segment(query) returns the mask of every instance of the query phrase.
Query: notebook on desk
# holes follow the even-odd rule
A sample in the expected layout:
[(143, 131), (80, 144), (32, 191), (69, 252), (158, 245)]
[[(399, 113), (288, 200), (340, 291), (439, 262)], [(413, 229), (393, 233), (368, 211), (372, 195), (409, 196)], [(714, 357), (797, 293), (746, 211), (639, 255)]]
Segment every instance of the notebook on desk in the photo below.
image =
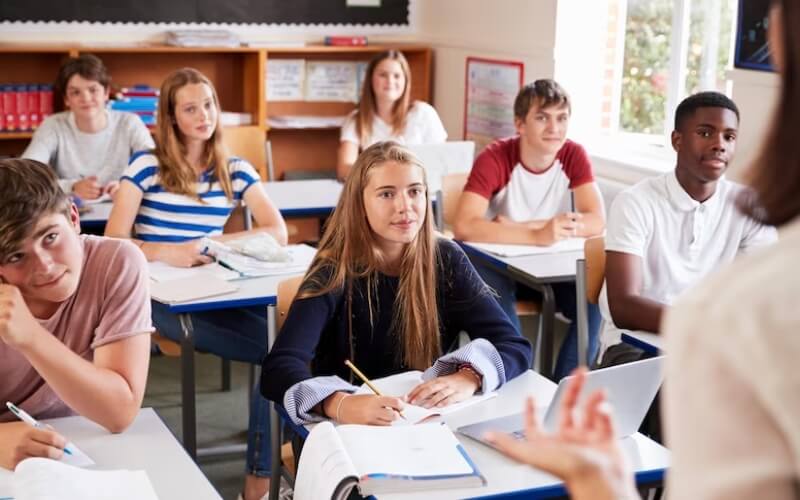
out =
[(45, 500), (98, 500), (112, 498), (116, 500), (158, 500), (153, 487), (145, 471), (116, 470), (112, 471), (82, 469), (59, 461), (43, 458), (29, 458), (19, 463), (13, 473), (0, 468), (0, 498), (6, 499)]
[(481, 487), (487, 483), (450, 429), (442, 423), (431, 423), (408, 427), (389, 427), (354, 425), (335, 426), (329, 422), (322, 422), (314, 427), (305, 442), (300, 458), (294, 492), (294, 500), (346, 499), (352, 490), (357, 487), (361, 495), (383, 494), (449, 488)]
[(569, 238), (557, 242), (549, 246), (542, 246), (473, 242), (464, 242), (466, 244), (489, 253), (505, 257), (515, 257), (533, 255), (558, 253), (579, 251), (583, 251), (585, 238)]
[[(396, 426), (413, 425), (429, 418), (448, 415), (494, 397), (498, 394), (494, 391), (483, 394), (477, 394), (463, 401), (439, 408), (425, 408), (421, 406), (406, 404), (403, 411), (404, 419), (396, 419), (392, 424)], [(378, 388), (384, 396), (404, 397), (414, 388), (423, 382), (421, 371), (409, 371), (386, 377), (372, 380), (372, 384)], [(361, 394), (371, 394), (372, 392), (366, 385), (362, 385), (356, 393)]]

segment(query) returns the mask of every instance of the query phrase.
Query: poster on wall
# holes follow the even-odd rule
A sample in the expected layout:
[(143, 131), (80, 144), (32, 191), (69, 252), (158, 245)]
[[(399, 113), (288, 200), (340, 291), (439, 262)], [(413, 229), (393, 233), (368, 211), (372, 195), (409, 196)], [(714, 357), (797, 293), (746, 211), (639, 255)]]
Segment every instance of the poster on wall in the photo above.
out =
[(504, 61), (472, 57), (468, 57), (466, 63), (464, 129), (464, 139), (474, 141), (476, 145), (476, 152), (481, 150), (488, 144), (498, 138), (510, 136), (515, 134), (513, 107), (514, 100), (523, 82), (524, 66), (522, 62)]

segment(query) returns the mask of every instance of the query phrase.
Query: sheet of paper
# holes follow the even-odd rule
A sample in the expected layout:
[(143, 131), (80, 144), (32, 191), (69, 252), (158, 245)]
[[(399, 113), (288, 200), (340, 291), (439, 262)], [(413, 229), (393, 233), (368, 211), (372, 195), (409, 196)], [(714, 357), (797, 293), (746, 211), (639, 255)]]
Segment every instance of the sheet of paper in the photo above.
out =
[(464, 243), (489, 253), (505, 257), (512, 257), (570, 252), (583, 250), (584, 246), (585, 238), (570, 238), (560, 241), (550, 246), (517, 245), (489, 243), (469, 242)]
[(107, 193), (105, 193), (99, 197), (95, 199), (81, 199), (85, 205), (91, 205), (103, 203), (111, 203), (113, 198)]
[(187, 302), (200, 299), (222, 295), (234, 292), (239, 289), (237, 286), (216, 276), (205, 274), (197, 274), (199, 275), (186, 278), (161, 282), (151, 282), (151, 294), (152, 298), (160, 302), (168, 304)]
[(95, 465), (95, 463), (86, 453), (81, 450), (72, 442), (69, 441), (66, 448), (70, 450), (71, 454), (65, 453), (60, 461), (62, 463), (78, 467), (83, 467)]
[(409, 427), (388, 427), (353, 425), (343, 425), (336, 428), (359, 477), (371, 474), (384, 474), (421, 477), (428, 476), (469, 474), (473, 471), (458, 449), (458, 441), (448, 427), (440, 423), (427, 423)]
[(306, 440), (300, 458), (297, 475), (295, 479), (294, 500), (309, 500), (328, 499), (332, 498), (341, 482), (351, 477), (354, 485), (357, 475), (355, 469), (334, 426), (329, 422), (323, 422), (314, 426)]
[(234, 271), (225, 268), (216, 263), (214, 263), (188, 268), (175, 267), (160, 261), (153, 261), (148, 263), (150, 280), (157, 282), (165, 282), (174, 280), (190, 278), (202, 274), (206, 274), (215, 276), (224, 280), (232, 280), (240, 278), (240, 274)]
[(305, 81), (305, 77), (306, 63), (304, 59), (278, 59), (270, 57), (267, 61), (266, 76), (266, 82), (267, 100), (274, 101), (298, 101), (303, 100), (303, 93)]
[(108, 471), (83, 469), (52, 460), (41, 458), (31, 458), (20, 463), (14, 472), (13, 489), (15, 497), (36, 500), (47, 500), (55, 498), (62, 500), (97, 500), (113, 498), (117, 500), (157, 500), (157, 496), (145, 471), (130, 471), (124, 470)]
[(306, 67), (307, 72), (305, 97), (307, 101), (358, 102), (358, 91), (356, 87), (357, 75), (357, 68), (355, 62), (327, 61), (308, 61)]
[[(403, 413), (406, 418), (394, 420), (393, 425), (399, 426), (416, 424), (429, 417), (448, 415), (483, 401), (496, 397), (497, 393), (493, 391), (488, 393), (475, 395), (468, 399), (442, 408), (435, 408), (427, 409), (416, 405), (406, 404)], [(386, 396), (404, 397), (415, 387), (423, 382), (421, 371), (410, 371), (370, 381)], [(357, 392), (366, 394), (373, 393), (366, 385), (362, 385)]]

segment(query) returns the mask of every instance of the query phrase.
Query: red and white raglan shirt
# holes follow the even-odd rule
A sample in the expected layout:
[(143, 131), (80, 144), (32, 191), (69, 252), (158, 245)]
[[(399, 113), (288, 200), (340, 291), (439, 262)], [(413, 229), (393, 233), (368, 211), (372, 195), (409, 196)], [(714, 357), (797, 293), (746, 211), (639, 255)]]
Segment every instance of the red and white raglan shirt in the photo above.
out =
[(497, 140), (485, 148), (476, 159), (464, 190), (478, 194), (490, 201), (487, 217), (492, 219), (499, 214), (517, 222), (550, 218), (569, 209), (569, 191), (594, 180), (591, 164), (584, 147), (568, 139), (557, 154), (552, 166), (543, 172), (533, 172), (523, 165), (520, 154), (520, 136)]

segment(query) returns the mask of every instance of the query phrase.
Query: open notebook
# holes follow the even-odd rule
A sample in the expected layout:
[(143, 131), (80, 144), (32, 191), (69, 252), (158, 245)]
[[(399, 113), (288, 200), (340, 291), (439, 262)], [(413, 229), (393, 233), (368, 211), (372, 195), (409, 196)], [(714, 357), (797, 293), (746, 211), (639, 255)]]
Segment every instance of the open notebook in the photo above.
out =
[(466, 244), (490, 253), (504, 257), (515, 257), (533, 255), (580, 251), (584, 249), (585, 238), (568, 238), (557, 242), (549, 246), (543, 246), (508, 244), (465, 242)]
[(58, 461), (44, 458), (29, 458), (19, 463), (13, 473), (0, 469), (3, 473), (0, 477), (0, 498), (10, 498), (20, 500), (103, 500), (107, 499), (124, 500), (158, 500), (155, 492), (145, 471), (117, 470), (113, 471), (91, 470), (84, 469)]
[[(468, 399), (442, 408), (426, 408), (406, 403), (403, 412), (405, 419), (398, 419), (393, 422), (394, 426), (411, 425), (416, 424), (430, 417), (447, 415), (496, 396), (496, 392), (492, 391), (488, 393), (475, 395)], [(422, 383), (422, 371), (409, 371), (379, 379), (371, 380), (372, 384), (385, 396), (391, 396), (402, 397), (409, 393), (413, 388)], [(362, 385), (356, 393), (363, 394), (372, 394), (372, 392), (366, 385)]]
[(356, 485), (362, 495), (451, 488), (479, 487), (487, 483), (450, 429), (442, 423), (431, 423), (410, 427), (388, 427), (353, 425), (335, 426), (329, 422), (323, 422), (314, 427), (305, 442), (300, 459), (294, 492), (294, 500), (345, 499)]

